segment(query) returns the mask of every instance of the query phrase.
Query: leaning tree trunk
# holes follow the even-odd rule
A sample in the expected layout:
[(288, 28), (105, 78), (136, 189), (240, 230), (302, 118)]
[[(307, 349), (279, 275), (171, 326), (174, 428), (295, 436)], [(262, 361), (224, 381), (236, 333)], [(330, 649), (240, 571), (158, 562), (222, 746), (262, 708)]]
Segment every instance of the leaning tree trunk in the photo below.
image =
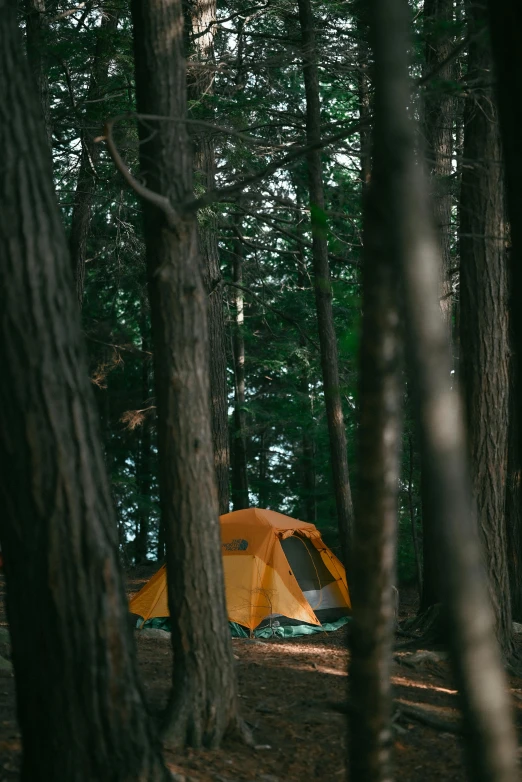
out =
[[(220, 514), (228, 513), (229, 509), (230, 456), (229, 451), (226, 336), (223, 296), (223, 291), (218, 242), (218, 223), (216, 210), (212, 206), (206, 208), (199, 217), (199, 232), (200, 251), (203, 259), (203, 279), (207, 297), (207, 311), (209, 342), (210, 370), (211, 418), (214, 457)], [(184, 5), (185, 21), (195, 55), (189, 62), (188, 79), (188, 98), (198, 104), (204, 102), (206, 96), (212, 96), (215, 76), (214, 45), (216, 10), (216, 0), (192, 0)], [(194, 134), (196, 182), (197, 187), (202, 186), (206, 192), (214, 189), (216, 165), (213, 139), (206, 133)], [(204, 119), (211, 119), (212, 115), (207, 111)]]
[[(311, 214), (313, 268), (325, 405), (329, 432), (331, 466), (340, 537), (344, 558), (348, 562), (353, 515), (352, 501), (348, 468), (346, 434), (341, 399), (338, 363), (338, 354), (332, 306), (332, 289), (329, 269), (325, 203), (322, 169), (321, 151), (316, 149), (308, 152), (306, 156)], [(319, 90), (319, 78), (313, 16), (310, 0), (298, 0), (305, 93), (306, 97), (306, 140), (308, 145), (318, 143), (321, 138), (321, 118)]]
[[(516, 391), (512, 401), (514, 410), (510, 418), (510, 438), (515, 431), (518, 444), (510, 443), (511, 462), (509, 466), (508, 481), (516, 480), (516, 491), (520, 494), (520, 455), (522, 451), (522, 412), (520, 391), (522, 384), (522, 310), (518, 293), (522, 290), (522, 222), (519, 217), (522, 212), (522, 158), (520, 154), (520, 129), (522, 125), (522, 52), (519, 40), (519, 32), (522, 27), (522, 5), (516, 0), (489, 0), (489, 19), (496, 76), (496, 83), (503, 150), (506, 164), (505, 173), (508, 212), (510, 220), (510, 233), (512, 246), (510, 254), (510, 324), (513, 336), (512, 344), (515, 356), (515, 363), (513, 383)], [(509, 555), (512, 560), (519, 553), (522, 530), (520, 523), (520, 507), (515, 510), (519, 525), (515, 541), (511, 540)], [(513, 595), (515, 612), (522, 615), (521, 583), (519, 577), (516, 581), (516, 591)], [(512, 575), (520, 574), (522, 561), (518, 558), (516, 570)], [(513, 523), (508, 500), (508, 524)]]
[(360, 406), (358, 484), (355, 527), (351, 565), (351, 591), (354, 619), (351, 640), (350, 675), (350, 778), (353, 782), (378, 782), (389, 779), (390, 752), (392, 744), (391, 718), (392, 702), (390, 675), (394, 629), (394, 603), (392, 586), (395, 580), (402, 399), (400, 376), (400, 345), (397, 284), (398, 278), (397, 258), (385, 237), (393, 235), (393, 230), (388, 224), (389, 187), (385, 117), (382, 102), (376, 106), (372, 179), (365, 198), (362, 297), (362, 332), (360, 352), (359, 402)]
[(138, 112), (155, 117), (140, 125), (140, 166), (149, 195), (143, 200), (149, 296), (151, 310), (158, 430), (160, 505), (165, 527), (169, 600), (174, 658), (173, 687), (165, 718), (165, 738), (169, 746), (217, 747), (228, 730), (238, 726), (235, 672), (226, 611), (210, 417), (206, 301), (198, 249), (197, 221), (194, 213), (183, 211), (184, 204), (193, 198), (192, 165), (188, 135), (182, 120), (186, 117), (186, 77), (181, 0), (134, 0), (132, 4)]
[[(453, 129), (456, 106), (455, 98), (448, 83), (454, 77), (455, 63), (451, 61), (445, 64), (453, 46), (452, 22), (454, 17), (453, 0), (425, 0), (424, 8), (425, 71), (436, 74), (425, 87), (423, 127), (425, 143), (425, 152), (431, 177), (432, 202), (436, 232), (439, 243), (442, 262), (441, 266), (440, 305), (448, 330), (448, 339), (451, 339), (451, 325), (453, 304), (451, 271), (452, 265), (451, 244), (451, 227), (452, 197), (451, 186), (453, 143)], [(423, 549), (423, 585), (420, 615), (441, 601), (437, 588), (436, 541), (435, 521), (424, 491), (422, 491)]]
[(48, 67), (45, 61), (46, 41), (46, 36), (48, 29), (45, 0), (25, 0), (26, 30), (26, 41), (27, 57), (34, 87), (35, 87), (42, 116), (48, 148), (50, 155), (52, 148), (52, 131), (48, 71)]
[[(509, 378), (508, 285), (503, 183), (499, 132), (491, 83), (492, 66), (489, 39), (483, 35), (474, 38), (469, 46), (468, 79), (472, 85), (465, 109), (463, 167), (460, 207), (460, 249), (461, 263), (460, 286), (460, 371), (466, 405), (472, 484), (489, 579), (490, 596), (495, 612), (497, 636), (506, 659), (513, 652), (505, 519)], [(485, 10), (481, 3), (473, 2), (468, 5), (468, 22), (471, 35), (479, 32), (486, 25)]]
[(100, 146), (94, 140), (100, 119), (100, 101), (105, 95), (108, 82), (110, 62), (114, 55), (114, 34), (117, 29), (119, 18), (118, 10), (102, 8), (102, 20), (97, 32), (96, 44), (90, 77), (85, 111), (81, 133), (81, 151), (77, 183), (74, 199), (69, 240), (69, 246), (77, 299), (80, 307), (83, 303), (85, 280), (85, 267), (92, 208), (96, 187), (96, 167), (100, 154)]
[(23, 54), (14, 4), (3, 2), (0, 14), (0, 142), (3, 152), (0, 167), (0, 194), (3, 206), (0, 215), (0, 359), (3, 373), (0, 388), (0, 501), (0, 538), (5, 560), (7, 604), (16, 681), (18, 718), (23, 741), (22, 780), (29, 782), (91, 782), (95, 780), (168, 780), (146, 711), (128, 619), (128, 610), (118, 556), (117, 536), (79, 320), (71, 289), (72, 284), (67, 246), (53, 189), (51, 168), (41, 113), (34, 91), (29, 89), (30, 74)]
[(388, 197), (385, 206), (389, 211), (387, 238), (398, 261), (404, 293), (405, 331), (408, 337), (412, 375), (415, 385), (421, 433), (424, 474), (438, 529), (437, 544), (441, 592), (447, 613), (450, 647), (466, 723), (466, 744), (471, 778), (480, 782), (513, 782), (518, 779), (515, 736), (509, 713), (509, 705), (499, 649), (495, 641), (493, 613), (490, 607), (468, 477), (462, 416), (457, 395), (447, 382), (451, 363), (446, 327), (439, 307), (439, 249), (431, 225), (431, 218), (423, 172), (415, 157), (416, 133), (408, 111), (411, 99), (408, 52), (410, 48), (408, 5), (401, 0), (372, 0), (375, 57), (376, 113), (381, 119), (386, 145), (383, 153), (387, 161)]

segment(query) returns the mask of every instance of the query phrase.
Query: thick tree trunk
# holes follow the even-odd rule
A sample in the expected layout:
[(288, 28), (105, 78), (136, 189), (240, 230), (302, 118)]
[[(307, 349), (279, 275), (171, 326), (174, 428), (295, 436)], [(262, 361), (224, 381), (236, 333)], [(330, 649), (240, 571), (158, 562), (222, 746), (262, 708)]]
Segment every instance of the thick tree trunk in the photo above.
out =
[[(517, 616), (522, 613), (521, 580), (520, 571), (522, 567), (521, 547), (522, 527), (520, 523), (520, 455), (522, 451), (522, 398), (520, 394), (522, 387), (522, 311), (519, 293), (522, 289), (522, 207), (522, 158), (520, 154), (520, 129), (522, 125), (522, 53), (519, 36), (522, 25), (522, 5), (516, 0), (489, 0), (489, 18), (495, 69), (496, 83), (503, 151), (505, 159), (505, 177), (512, 248), (510, 254), (510, 324), (513, 336), (512, 342), (515, 359), (514, 376), (513, 381), (516, 391), (512, 397), (512, 413), (509, 420), (511, 438), (515, 431), (518, 443), (509, 443), (510, 463), (508, 470), (508, 495), (507, 516), (510, 547), (509, 556), (512, 564), (511, 577), (516, 586), (513, 596), (513, 608)], [(513, 500), (518, 506), (511, 514)], [(513, 496), (514, 491), (519, 497)]]
[(0, 168), (0, 307), (1, 311), (0, 358), (3, 373), (0, 388), (0, 496), (1, 500), (0, 531), (7, 583), (7, 606), (16, 679), (18, 718), (23, 740), (22, 780), (29, 782), (91, 782), (96, 779), (126, 780), (167, 780), (139, 684), (134, 646), (129, 628), (127, 603), (119, 564), (116, 529), (76, 307), (71, 291), (72, 281), (65, 237), (53, 190), (52, 175), (40, 108), (29, 85), (30, 75), (22, 50), (14, 3), (2, 3), (0, 15), (0, 142), (3, 153)]
[(480, 782), (513, 782), (518, 778), (515, 735), (510, 718), (506, 684), (499, 651), (494, 635), (494, 622), (485, 582), (477, 526), (474, 516), (466, 462), (466, 452), (461, 409), (456, 395), (448, 383), (451, 361), (446, 327), (439, 306), (439, 248), (433, 231), (424, 177), (415, 157), (416, 133), (408, 112), (411, 99), (411, 84), (408, 77), (409, 15), (407, 4), (400, 0), (372, 0), (375, 43), (376, 116), (380, 117), (386, 142), (383, 154), (387, 159), (388, 197), (383, 207), (389, 211), (387, 239), (401, 271), (405, 305), (405, 332), (408, 336), (412, 375), (415, 385), (421, 433), (424, 474), (437, 525), (437, 545), (441, 592), (447, 613), (450, 648), (466, 723), (466, 744), (471, 778)]
[[(245, 386), (245, 347), (243, 330), (244, 326), (244, 298), (243, 291), (239, 288), (234, 288), (235, 320), (233, 335), (233, 356), (235, 385), (234, 390), (234, 429), (232, 439), (233, 454), (232, 467), (232, 499), (233, 509), (237, 510), (249, 507), (246, 437)], [(238, 285), (243, 285), (243, 245), (238, 237), (234, 242), (233, 271), (233, 281)]]
[(96, 168), (100, 153), (100, 145), (93, 142), (104, 114), (100, 112), (100, 99), (104, 97), (108, 81), (109, 67), (114, 51), (113, 37), (118, 25), (119, 15), (118, 10), (103, 8), (102, 20), (98, 31), (87, 96), (86, 109), (83, 119), (84, 123), (81, 133), (81, 154), (70, 228), (69, 247), (77, 297), (80, 308), (83, 303), (85, 280), (85, 266), (92, 208), (96, 187)]
[[(491, 84), (492, 63), (488, 38), (483, 34), (470, 42), (468, 62), (468, 79), (471, 85), (465, 112), (464, 146), (460, 209), (460, 249), (461, 263), (460, 286), (460, 373), (466, 405), (472, 486), (489, 578), (490, 595), (495, 614), (497, 637), (507, 659), (512, 651), (512, 636), (505, 520), (507, 461), (509, 369), (508, 304), (508, 281), (503, 182), (499, 133)], [(468, 5), (469, 32), (473, 34), (486, 26), (485, 10), (481, 4), (473, 2)]]
[[(203, 261), (203, 281), (208, 298), (207, 303), (210, 367), (211, 423), (219, 507), (220, 514), (228, 513), (229, 509), (230, 459), (229, 448), (226, 337), (222, 282), (219, 253), (217, 215), (213, 208), (209, 207), (199, 216), (198, 227), (200, 250)], [(202, 103), (205, 96), (212, 96), (215, 76), (214, 59), (214, 43), (216, 11), (216, 0), (191, 0), (184, 5), (185, 23), (191, 39), (195, 56), (189, 61), (188, 80), (188, 99)], [(204, 134), (194, 137), (195, 153), (196, 187), (202, 186), (206, 192), (215, 188), (215, 155), (212, 139)]]
[(392, 744), (391, 717), (392, 702), (390, 676), (395, 615), (392, 585), (395, 581), (397, 524), (402, 406), (398, 301), (398, 280), (397, 259), (383, 238), (389, 235), (388, 213), (389, 188), (385, 118), (381, 108), (375, 118), (372, 181), (365, 198), (364, 255), (362, 290), (363, 306), (359, 391), (360, 409), (357, 507), (350, 580), (354, 619), (351, 638), (350, 675), (350, 781), (355, 782), (379, 782), (390, 779), (390, 752)]
[(47, 145), (50, 156), (52, 149), (52, 132), (48, 70), (45, 60), (46, 42), (46, 35), (48, 31), (48, 22), (46, 16), (45, 0), (25, 0), (26, 28), (26, 38), (27, 58), (42, 115)]
[[(348, 560), (353, 519), (353, 510), (348, 468), (346, 436), (340, 389), (337, 346), (332, 305), (332, 290), (329, 267), (324, 190), (322, 176), (321, 150), (313, 150), (306, 155), (311, 215), (314, 280), (324, 393), (329, 435), (332, 475), (340, 537), (344, 559)], [(307, 144), (317, 143), (321, 137), (321, 120), (319, 90), (319, 80), (313, 16), (310, 0), (298, 0), (303, 64), (303, 72), (306, 100), (306, 136)]]
[(168, 118), (183, 119), (186, 115), (186, 77), (181, 0), (132, 0), (138, 112), (163, 118), (140, 124), (140, 170), (147, 187), (170, 202), (168, 213), (149, 200), (143, 202), (158, 421), (159, 478), (161, 511), (165, 527), (169, 599), (174, 657), (173, 688), (165, 719), (165, 739), (167, 744), (216, 747), (229, 730), (238, 726), (235, 674), (226, 611), (210, 416), (206, 306), (198, 247), (196, 215), (183, 212), (183, 204), (192, 198), (192, 159), (185, 125), (169, 122)]

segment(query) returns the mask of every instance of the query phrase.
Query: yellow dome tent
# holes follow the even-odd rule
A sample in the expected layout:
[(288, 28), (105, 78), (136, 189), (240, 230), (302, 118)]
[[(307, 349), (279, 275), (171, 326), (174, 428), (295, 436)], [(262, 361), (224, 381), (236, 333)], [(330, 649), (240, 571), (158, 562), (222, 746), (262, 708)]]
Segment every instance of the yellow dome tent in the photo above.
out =
[[(273, 511), (256, 508), (250, 508), (226, 514), (220, 517), (226, 597), (229, 621), (235, 625), (253, 631), (270, 623), (281, 624), (321, 626), (346, 617), (351, 609), (345, 570), (341, 562), (323, 542), (315, 525), (297, 520)], [(166, 583), (166, 570), (164, 565), (130, 601), (130, 611), (145, 621), (169, 616)]]

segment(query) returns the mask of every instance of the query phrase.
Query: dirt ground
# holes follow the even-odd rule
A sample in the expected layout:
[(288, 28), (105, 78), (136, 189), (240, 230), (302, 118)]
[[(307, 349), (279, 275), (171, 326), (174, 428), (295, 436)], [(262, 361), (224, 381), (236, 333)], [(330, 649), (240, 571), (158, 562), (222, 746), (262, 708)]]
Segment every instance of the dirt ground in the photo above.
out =
[[(243, 717), (253, 729), (256, 749), (230, 742), (219, 751), (166, 754), (169, 767), (188, 782), (301, 782), (308, 779), (329, 782), (346, 779), (346, 716), (340, 711), (347, 687), (347, 632), (341, 631), (292, 640), (233, 640)], [(428, 656), (413, 665), (412, 652), (397, 650), (393, 669), (394, 694), (398, 708), (394, 724), (394, 759), (397, 778), (404, 782), (465, 780), (460, 738), (452, 729), (458, 722), (456, 695), (446, 661)], [(136, 632), (141, 674), (150, 708), (156, 716), (165, 703), (169, 690), (171, 655), (168, 639)], [(0, 782), (11, 782), (18, 777), (21, 744), (16, 719), (15, 689), (13, 676), (2, 676), (0, 680)], [(509, 684), (522, 744), (522, 679), (511, 677)], [(437, 719), (447, 722), (447, 727), (430, 727), (409, 716), (408, 705), (421, 706)], [(135, 592), (153, 572), (149, 567), (128, 573), (128, 594)], [(409, 616), (415, 609), (415, 595), (405, 591), (401, 595), (401, 617)], [(0, 626), (6, 626), (5, 614), (2, 609), (4, 585), (0, 579)]]

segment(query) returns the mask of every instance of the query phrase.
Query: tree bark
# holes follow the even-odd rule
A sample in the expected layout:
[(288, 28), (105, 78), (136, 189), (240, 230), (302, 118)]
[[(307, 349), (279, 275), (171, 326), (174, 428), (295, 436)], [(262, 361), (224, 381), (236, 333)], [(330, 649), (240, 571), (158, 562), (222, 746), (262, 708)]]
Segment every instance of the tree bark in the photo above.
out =
[(517, 387), (516, 349), (513, 345), (509, 374), (510, 375), (509, 394), (508, 435), (508, 455), (506, 489), (506, 526), (507, 546), (512, 619), (517, 622), (522, 622), (522, 500), (521, 467), (519, 435), (519, 393)]
[(439, 247), (434, 233), (423, 173), (415, 157), (416, 133), (408, 111), (411, 99), (408, 52), (410, 48), (408, 5), (401, 0), (372, 0), (375, 47), (376, 116), (380, 117), (386, 142), (383, 154), (387, 160), (388, 198), (383, 207), (389, 211), (389, 231), (383, 232), (399, 265), (404, 293), (405, 332), (408, 337), (412, 376), (416, 389), (417, 408), (420, 422), (424, 474), (438, 529), (437, 545), (441, 592), (447, 614), (450, 648), (466, 724), (466, 747), (471, 779), (481, 782), (513, 782), (518, 778), (515, 735), (510, 717), (506, 685), (499, 651), (494, 634), (494, 619), (489, 602), (469, 482), (462, 415), (457, 395), (447, 381), (451, 365), (447, 331), (439, 306)]
[(390, 779), (391, 724), (392, 702), (390, 677), (395, 613), (392, 587), (395, 581), (397, 524), (402, 407), (399, 322), (397, 284), (398, 278), (397, 261), (384, 238), (389, 232), (387, 210), (389, 187), (385, 118), (381, 108), (375, 117), (372, 180), (365, 198), (364, 222), (364, 251), (362, 289), (363, 309), (360, 361), (359, 397), (360, 403), (358, 485), (353, 555), (350, 568), (353, 611), (350, 664), (350, 779), (354, 782), (379, 782)]
[(81, 132), (81, 152), (78, 176), (74, 199), (69, 240), (69, 247), (78, 304), (82, 308), (85, 285), (85, 266), (92, 208), (96, 187), (96, 167), (100, 154), (100, 145), (93, 142), (96, 134), (92, 132), (104, 115), (100, 113), (100, 99), (104, 97), (107, 88), (110, 63), (114, 52), (113, 37), (119, 21), (119, 11), (102, 8), (102, 21), (98, 29), (94, 57), (92, 64), (86, 105)]
[(45, 61), (46, 39), (48, 28), (46, 13), (45, 0), (25, 0), (26, 30), (26, 41), (27, 57), (34, 87), (35, 87), (43, 120), (46, 141), (50, 157), (52, 153), (52, 130), (48, 73), (48, 68)]
[[(515, 431), (518, 444), (510, 443), (511, 463), (508, 474), (508, 484), (515, 479), (516, 491), (520, 493), (520, 455), (522, 451), (522, 398), (519, 393), (522, 388), (522, 311), (519, 294), (522, 289), (522, 224), (520, 217), (522, 210), (522, 192), (520, 186), (522, 175), (522, 159), (520, 155), (520, 129), (522, 125), (522, 53), (519, 40), (519, 31), (522, 25), (522, 5), (515, 0), (489, 0), (489, 20), (495, 69), (496, 85), (505, 167), (504, 171), (510, 227), (511, 248), (510, 257), (510, 323), (515, 364), (513, 381), (516, 391), (512, 397), (513, 413), (510, 417), (510, 438)], [(513, 606), (517, 614), (521, 611), (520, 578), (515, 575), (520, 573), (522, 562), (518, 555), (522, 530), (521, 526), (511, 539), (510, 557), (512, 564), (517, 556), (516, 571), (512, 566), (512, 580), (515, 576), (517, 588), (513, 593)], [(512, 532), (515, 521), (510, 512), (510, 501), (508, 496), (508, 529)], [(517, 504), (515, 515), (520, 520), (520, 499), (514, 499)]]
[[(135, 563), (140, 564), (146, 562), (149, 548), (149, 525), (152, 463), (152, 437), (150, 417), (146, 412), (139, 431), (137, 466), (137, 474), (136, 478), (138, 494), (138, 525), (135, 550)], [(141, 404), (143, 408), (147, 408), (150, 397), (149, 368), (148, 354), (150, 351), (149, 326), (146, 308), (145, 291), (141, 295), (141, 309), (140, 320), (142, 360), (141, 377)]]
[[(314, 281), (325, 403), (329, 433), (332, 474), (340, 537), (344, 558), (348, 561), (353, 520), (353, 510), (348, 468), (346, 436), (340, 389), (337, 346), (332, 305), (332, 290), (328, 257), (327, 231), (321, 154), (320, 150), (313, 150), (306, 155), (311, 216)], [(308, 145), (318, 142), (321, 137), (321, 118), (319, 92), (319, 80), (313, 16), (310, 0), (298, 0), (305, 93), (306, 97), (306, 140)]]
[(451, 185), (453, 146), (453, 132), (456, 104), (452, 86), (447, 86), (454, 78), (455, 64), (453, 60), (440, 67), (448, 58), (454, 45), (454, 36), (452, 25), (454, 17), (453, 0), (424, 0), (424, 16), (425, 62), (426, 74), (436, 71), (436, 75), (426, 86), (424, 100), (424, 117), (423, 128), (428, 166), (431, 176), (432, 202), (437, 235), (440, 245), (442, 265), (440, 296), (440, 305), (449, 330), (451, 328), (452, 306), (453, 299), (452, 295), (451, 218), (453, 197)]
[[(212, 207), (207, 207), (199, 217), (198, 228), (200, 250), (203, 260), (203, 280), (207, 296), (207, 310), (209, 341), (211, 412), (212, 435), (219, 507), (219, 514), (229, 512), (230, 457), (229, 450), (226, 335), (223, 300), (223, 290), (219, 256), (217, 214)], [(214, 44), (216, 11), (216, 0), (191, 0), (184, 4), (185, 22), (195, 55), (189, 62), (188, 79), (188, 100), (201, 103), (205, 97), (212, 95), (215, 75), (214, 60)], [(215, 157), (213, 140), (204, 134), (194, 136), (195, 154), (196, 186), (208, 191), (215, 187)]]
[[(249, 507), (248, 477), (246, 443), (245, 380), (245, 363), (244, 322), (244, 298), (243, 291), (239, 288), (234, 288), (235, 320), (233, 335), (233, 356), (235, 385), (234, 392), (234, 429), (232, 443), (234, 453), (232, 463), (232, 499), (233, 509), (237, 510)], [(233, 268), (233, 281), (238, 285), (243, 285), (243, 245), (238, 236), (234, 243)]]
[(198, 249), (197, 222), (194, 214), (183, 210), (183, 205), (193, 197), (192, 159), (185, 125), (171, 122), (167, 118), (183, 119), (186, 115), (186, 77), (181, 0), (132, 0), (138, 112), (163, 118), (140, 123), (140, 162), (142, 178), (149, 190), (169, 200), (168, 212), (148, 199), (143, 201), (149, 295), (151, 313), (158, 428), (160, 506), (165, 528), (169, 600), (174, 658), (173, 687), (165, 717), (164, 734), (168, 746), (217, 747), (226, 733), (239, 725), (235, 675), (226, 611), (210, 416), (206, 301)]
[(0, 213), (0, 358), (3, 372), (0, 387), (0, 458), (3, 464), (0, 476), (0, 534), (7, 584), (7, 607), (16, 680), (18, 717), (23, 745), (21, 780), (29, 782), (91, 782), (95, 779), (167, 781), (168, 777), (146, 711), (128, 619), (128, 607), (119, 563), (116, 530), (78, 314), (71, 291), (72, 281), (65, 237), (53, 189), (52, 174), (42, 118), (20, 41), (15, 4), (3, 1), (0, 14), (0, 142), (3, 152), (0, 168), (0, 195), (3, 207)]
[[(465, 397), (472, 484), (489, 579), (490, 596), (495, 614), (497, 637), (507, 660), (512, 652), (512, 635), (505, 520), (507, 455), (509, 370), (508, 301), (508, 282), (503, 181), (499, 132), (491, 84), (492, 63), (488, 36), (482, 35), (471, 40), (468, 59), (468, 80), (471, 86), (465, 112), (463, 167), (460, 207), (460, 249), (461, 263), (460, 286), (460, 374)], [(486, 26), (486, 13), (481, 3), (471, 2), (468, 6), (468, 24), (470, 33), (475, 34)]]

